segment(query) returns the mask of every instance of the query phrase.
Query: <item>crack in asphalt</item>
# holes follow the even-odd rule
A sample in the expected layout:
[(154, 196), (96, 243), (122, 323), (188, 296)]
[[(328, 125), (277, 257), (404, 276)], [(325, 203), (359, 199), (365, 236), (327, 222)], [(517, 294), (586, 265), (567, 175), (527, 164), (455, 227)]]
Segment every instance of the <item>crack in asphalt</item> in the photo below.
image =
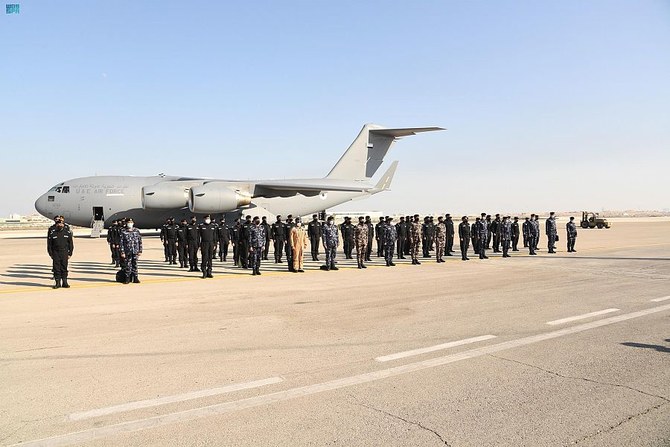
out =
[(432, 433), (439, 438), (442, 444), (448, 447), (452, 447), (439, 433), (434, 430), (430, 428), (425, 426), (419, 422), (412, 421), (386, 411), (366, 404), (359, 401), (356, 397), (349, 394), (349, 397), (353, 399), (355, 404), (363, 407), (380, 413), (390, 417), (404, 422), (408, 424), (416, 426), (422, 429)]
[(602, 434), (607, 433), (630, 421), (660, 408), (661, 407), (670, 403), (670, 399), (663, 396), (649, 393), (629, 386), (607, 382), (602, 382), (584, 377), (568, 376), (530, 364), (496, 355), (490, 354), (491, 357), (502, 360), (518, 364), (538, 370), (561, 378), (584, 381), (601, 385), (621, 388), (636, 392), (647, 396), (663, 400), (663, 402), (648, 408), (636, 414), (628, 416), (615, 424), (603, 429), (599, 429), (595, 432), (573, 441), (565, 445), (575, 445), (584, 441)]

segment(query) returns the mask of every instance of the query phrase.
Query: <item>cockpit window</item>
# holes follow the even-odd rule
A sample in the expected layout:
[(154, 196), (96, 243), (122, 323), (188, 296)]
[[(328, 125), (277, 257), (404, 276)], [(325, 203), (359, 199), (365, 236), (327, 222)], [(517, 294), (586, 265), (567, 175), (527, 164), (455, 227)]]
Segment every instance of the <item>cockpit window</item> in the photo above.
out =
[(58, 186), (60, 187), (56, 187), (55, 191), (58, 193), (61, 193), (62, 191), (62, 187)]
[(64, 193), (69, 193), (70, 191), (70, 190), (69, 186), (63, 186), (62, 191)]
[(48, 202), (54, 202), (55, 196), (49, 195), (48, 198)]

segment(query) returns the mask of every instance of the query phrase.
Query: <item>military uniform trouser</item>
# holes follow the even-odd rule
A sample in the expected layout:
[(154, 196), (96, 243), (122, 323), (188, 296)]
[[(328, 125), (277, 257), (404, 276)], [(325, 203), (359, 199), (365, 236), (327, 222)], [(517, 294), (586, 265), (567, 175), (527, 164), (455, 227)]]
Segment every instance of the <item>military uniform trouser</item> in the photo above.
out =
[(479, 250), (479, 243), (477, 238), (476, 237), (472, 237), (472, 242), (473, 250), (475, 254), (478, 254)]
[(368, 233), (368, 243), (366, 246), (366, 254), (365, 259), (369, 261), (371, 261), (372, 245), (370, 242), (372, 239)]
[(494, 251), (496, 252), (500, 251), (501, 239), (501, 237), (498, 232), (493, 235), (493, 239)]
[(320, 238), (311, 235), (310, 239), (311, 251), (312, 259), (315, 260), (317, 259), (319, 252), (319, 248)]
[(528, 238), (528, 242), (529, 254), (535, 254), (536, 241), (534, 236), (529, 236)]
[(187, 261), (187, 246), (185, 242), (178, 242), (177, 247), (177, 251), (180, 264), (185, 265), (186, 265)]
[(202, 242), (200, 247), (202, 260), (201, 269), (203, 274), (212, 274), (212, 260), (214, 256), (214, 250), (215, 244), (212, 240), (212, 242)]
[(304, 261), (304, 245), (299, 245), (295, 247), (292, 247), (293, 265), (293, 270), (302, 270)]
[(405, 241), (404, 238), (399, 238), (397, 241), (397, 252), (399, 257), (402, 257), (404, 253), (404, 245)]
[(440, 241), (441, 240), (436, 240), (436, 259), (439, 260), (443, 259), (444, 253), (445, 255), (445, 250), (446, 244), (444, 240)]
[(291, 243), (287, 241), (285, 244), (286, 257), (288, 266), (288, 270), (291, 271), (293, 270), (293, 257), (292, 248), (290, 244)]
[(249, 267), (253, 269), (253, 271), (258, 272), (260, 271), (261, 261), (262, 259), (263, 247), (258, 248), (254, 248), (253, 252), (249, 253), (248, 259), (249, 263)]
[(480, 259), (484, 259), (486, 256), (486, 252), (485, 254), (486, 248), (487, 248), (483, 238), (481, 238), (477, 241), (479, 241), (479, 248), (478, 252), (479, 256)]
[(120, 258), (120, 249), (119, 249), (117, 244), (110, 243), (110, 249), (112, 261), (118, 263)]
[(249, 268), (249, 248), (247, 242), (241, 240), (238, 244), (238, 249), (239, 263), (241, 267), (245, 268)]
[(518, 245), (519, 237), (518, 235), (512, 237), (512, 247), (513, 251), (517, 251), (518, 249)]
[(553, 251), (555, 248), (555, 243), (556, 235), (554, 234), (549, 234), (548, 237), (548, 249), (549, 251)]
[(377, 238), (376, 237), (377, 251), (377, 257), (382, 257), (383, 255), (383, 242), (381, 239)]
[(446, 240), (445, 253), (446, 255), (450, 255), (451, 252), (453, 252), (453, 248), (454, 238), (452, 234), (451, 236), (447, 236)]
[(54, 279), (58, 280), (62, 279), (66, 279), (68, 275), (68, 250), (58, 250), (51, 253), (52, 260), (52, 264)]
[(167, 251), (167, 257), (168, 261), (173, 262), (176, 260), (177, 252), (176, 244), (176, 240), (168, 240), (166, 245)]
[(188, 250), (189, 266), (192, 268), (196, 268), (198, 263), (198, 256), (197, 258), (198, 247), (195, 242), (196, 241), (189, 241), (188, 246)]
[(356, 246), (357, 261), (359, 265), (366, 261), (367, 252), (367, 248), (366, 244), (361, 243), (357, 243)]
[(168, 261), (170, 260), (169, 255), (169, 253), (167, 241), (163, 241), (164, 253), (165, 260)]
[(274, 243), (274, 253), (275, 261), (278, 262), (282, 260), (283, 251), (284, 243), (283, 239), (276, 239)]
[(487, 235), (484, 245), (485, 247), (485, 249), (490, 249), (490, 247), (492, 239), (492, 232), (488, 232)]
[(412, 260), (417, 260), (419, 251), (419, 246), (420, 242), (419, 239), (415, 239), (417, 240), (410, 240), (410, 255)]
[(503, 240), (502, 243), (502, 250), (503, 256), (507, 256), (510, 246), (510, 241), (508, 240)]
[(325, 249), (326, 263), (326, 267), (331, 268), (335, 267), (336, 249), (336, 247), (326, 247)]
[(240, 262), (239, 255), (239, 243), (233, 242), (233, 260), (235, 265), (239, 265), (239, 260)]
[(226, 260), (228, 253), (229, 240), (220, 239), (219, 242), (219, 257), (222, 261)]
[(138, 273), (138, 258), (136, 253), (130, 253), (126, 252), (125, 257), (125, 262), (124, 269), (126, 274), (126, 278), (129, 282), (133, 277), (137, 277)]
[(460, 240), (460, 248), (463, 261), (467, 258), (467, 254), (469, 246), (469, 239), (467, 238), (463, 238), (465, 239)]
[(269, 245), (270, 240), (266, 239), (265, 244), (263, 251), (263, 254), (262, 259), (267, 261), (269, 252), (270, 244)]
[(576, 237), (568, 237), (567, 240), (567, 250), (570, 252), (574, 250), (575, 243), (576, 241)]
[(393, 261), (394, 252), (395, 248), (395, 241), (391, 242), (384, 245), (384, 257), (387, 265), (390, 265)]
[(524, 235), (523, 238), (523, 247), (526, 248), (528, 247), (528, 236)]

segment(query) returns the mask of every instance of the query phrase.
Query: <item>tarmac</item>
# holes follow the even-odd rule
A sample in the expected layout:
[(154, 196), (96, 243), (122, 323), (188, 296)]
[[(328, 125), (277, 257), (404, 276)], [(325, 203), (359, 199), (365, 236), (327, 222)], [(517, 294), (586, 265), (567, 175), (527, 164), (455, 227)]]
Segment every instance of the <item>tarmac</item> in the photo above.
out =
[(565, 253), (565, 231), (561, 231), (557, 254), (547, 254), (545, 235), (541, 235), (539, 256), (529, 256), (523, 248), (507, 260), (489, 252), (490, 259), (462, 262), (457, 252), (443, 264), (424, 258), (418, 267), (400, 259), (396, 267), (386, 267), (376, 256), (364, 271), (338, 253), (340, 271), (319, 271), (317, 262), (307, 261), (305, 274), (287, 273), (286, 265), (265, 261), (260, 276), (215, 260), (213, 280), (164, 263), (159, 238), (145, 237), (139, 284), (118, 285), (105, 240), (77, 237), (70, 267), (72, 289), (51, 290), (51, 267), (43, 235), (17, 234), (0, 238), (0, 445), (299, 446), (670, 446), (670, 222), (616, 222), (610, 230), (579, 230), (575, 253)]

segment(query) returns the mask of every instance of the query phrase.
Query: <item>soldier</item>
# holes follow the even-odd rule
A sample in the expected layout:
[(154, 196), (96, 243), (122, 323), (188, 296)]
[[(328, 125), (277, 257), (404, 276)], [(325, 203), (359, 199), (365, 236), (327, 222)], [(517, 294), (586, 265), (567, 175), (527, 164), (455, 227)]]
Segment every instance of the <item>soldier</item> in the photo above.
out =
[(180, 268), (184, 268), (187, 267), (188, 252), (187, 235), (187, 219), (183, 218), (177, 230), (177, 248), (178, 256), (180, 264)]
[(293, 255), (291, 246), (290, 235), (292, 228), (295, 226), (292, 215), (288, 214), (286, 221), (286, 236), (285, 248), (288, 267), (288, 272), (294, 272), (293, 263)]
[(214, 257), (214, 248), (218, 240), (218, 226), (211, 221), (210, 215), (206, 215), (204, 218), (204, 222), (199, 225), (198, 230), (200, 245), (200, 249), (202, 260), (201, 268), (202, 272), (202, 278), (212, 278), (212, 261)]
[(351, 218), (347, 216), (343, 224), (341, 224), (341, 228), (343, 240), (343, 244), (345, 259), (353, 259), (352, 254), (354, 242), (354, 227), (351, 221)]
[[(427, 228), (428, 244), (428, 250), (429, 252), (434, 250), (435, 232), (435, 226), (433, 218), (433, 216), (429, 216)], [(429, 255), (430, 257), (430, 252)]]
[(382, 227), (385, 223), (384, 217), (380, 217), (378, 222), (375, 226), (375, 238), (377, 246), (377, 257), (383, 257), (383, 231)]
[(360, 216), (358, 225), (355, 227), (354, 231), (358, 268), (360, 269), (367, 268), (364, 263), (367, 259), (367, 253), (369, 232), (369, 228), (365, 221), (363, 216)]
[(574, 248), (577, 236), (577, 227), (574, 221), (574, 217), (570, 217), (570, 221), (566, 224), (567, 240), (567, 252), (577, 252)]
[(219, 257), (221, 262), (225, 262), (228, 254), (229, 245), (230, 241), (230, 230), (226, 224), (225, 217), (221, 217), (218, 228), (217, 235), (219, 246)]
[(520, 233), (519, 222), (519, 218), (515, 216), (513, 221), (511, 225), (512, 225), (512, 251), (519, 251), (518, 248), (518, 244)]
[[(492, 223), (491, 215), (487, 215), (484, 213), (482, 213), (482, 220), (481, 218), (482, 223), (486, 225), (487, 231), (487, 232), (485, 240), (485, 249), (490, 249), (491, 247), (492, 235), (491, 223)], [(485, 220), (484, 218), (485, 215)]]
[[(239, 256), (240, 266), (244, 269), (249, 269), (249, 255), (250, 251), (249, 246), (250, 230), (253, 224), (252, 223), (251, 216), (247, 215), (244, 222), (240, 225), (239, 244)], [(261, 254), (258, 256), (262, 256), (262, 252)], [(260, 225), (260, 218), (259, 223)]]
[(161, 227), (159, 235), (161, 241), (164, 249), (164, 258), (165, 256), (164, 262), (168, 262), (170, 261), (168, 253), (167, 242), (165, 237), (166, 229), (169, 224), (169, 217)]
[(276, 222), (272, 224), (271, 229), (272, 235), (272, 239), (274, 243), (274, 251), (275, 263), (282, 263), (283, 248), (286, 241), (286, 225), (281, 219), (281, 215), (277, 215)]
[(556, 253), (555, 248), (555, 244), (557, 237), (557, 229), (555, 216), (555, 212), (550, 212), (550, 216), (545, 222), (545, 229), (548, 239), (548, 253), (552, 254)]
[(513, 231), (512, 227), (512, 223), (510, 220), (510, 216), (505, 216), (502, 221), (499, 225), (498, 229), (499, 233), (500, 242), (502, 242), (502, 248), (503, 258), (510, 257), (508, 253), (510, 246)]
[(167, 250), (168, 262), (172, 264), (176, 265), (177, 250), (176, 246), (177, 240), (177, 230), (178, 226), (176, 225), (173, 217), (170, 217), (164, 229), (165, 231), (165, 242)]
[(382, 227), (384, 232), (383, 238), (384, 248), (384, 255), (386, 263), (386, 266), (395, 266), (393, 260), (394, 252), (398, 236), (395, 226), (392, 223), (393, 218), (386, 215), (386, 221), (384, 226)]
[(252, 275), (261, 275), (260, 269), (263, 251), (267, 240), (264, 227), (260, 225), (260, 218), (256, 215), (253, 220), (247, 227), (248, 240), (245, 246), (248, 247), (249, 252), (250, 264), (253, 270)]
[(293, 273), (304, 273), (303, 265), (304, 261), (304, 251), (307, 247), (307, 232), (303, 226), (300, 218), (298, 217), (295, 222), (295, 225), (292, 229), (289, 237), (291, 242), (293, 261)]
[(52, 260), (52, 269), (54, 276), (55, 283), (53, 287), (55, 290), (61, 287), (68, 288), (71, 286), (67, 283), (68, 272), (68, 262), (73, 253), (74, 248), (73, 239), (73, 234), (68, 226), (67, 229), (63, 219), (58, 218), (54, 226), (49, 231), (47, 239), (47, 251)]
[(537, 251), (539, 250), (538, 245), (539, 247), (539, 241), (541, 232), (540, 230), (539, 215), (535, 213), (534, 217), (535, 216), (534, 220), (532, 221), (535, 228), (535, 235), (534, 239), (535, 243), (534, 250)]
[(478, 227), (479, 227), (479, 223), (481, 219), (480, 217), (476, 217), (476, 218), (475, 222), (471, 225), (471, 234), (474, 253), (478, 255), (479, 254), (480, 246)]
[(120, 257), (120, 252), (119, 248), (120, 240), (120, 229), (118, 221), (113, 221), (108, 231), (107, 236), (107, 241), (110, 247), (111, 255), (112, 259), (112, 263), (115, 267), (119, 267)]
[(198, 265), (198, 259), (197, 255), (200, 242), (198, 237), (198, 233), (197, 218), (192, 215), (190, 224), (186, 226), (187, 236), (188, 253), (189, 261), (189, 272), (199, 272)]
[(231, 230), (231, 241), (233, 246), (234, 266), (240, 266), (240, 244), (241, 226), (240, 219), (238, 218), (234, 220), (234, 224)]
[(448, 212), (445, 217), (446, 234), (446, 238), (445, 255), (448, 256), (453, 256), (452, 253), (454, 252), (453, 247), (455, 233), (454, 224), (451, 216)]
[(460, 248), (463, 261), (469, 260), (467, 254), (470, 242), (470, 237), (471, 233), (467, 215), (462, 217), (462, 222), (459, 224), (458, 231), (460, 243)]
[(405, 246), (405, 250), (404, 255), (410, 255), (410, 231), (412, 223), (412, 216), (406, 216), (405, 219), (406, 235)]
[(397, 234), (398, 235), (397, 242), (397, 251), (398, 259), (405, 259), (404, 253), (405, 251), (405, 246), (407, 238), (407, 229), (404, 216), (400, 216), (400, 222), (395, 225)]
[(490, 224), (490, 229), (489, 234), (492, 234), (493, 238), (493, 249), (494, 253), (500, 253), (500, 248), (501, 238), (500, 231), (501, 219), (500, 214), (496, 214), (494, 220)]
[(339, 269), (335, 266), (336, 250), (339, 244), (338, 229), (334, 222), (334, 217), (329, 215), (326, 225), (324, 225), (322, 233), (322, 238), (326, 256), (326, 265), (320, 268), (327, 271), (330, 270), (337, 270)]
[(539, 232), (539, 228), (535, 225), (536, 221), (533, 217), (536, 215), (532, 214), (529, 222), (528, 231), (528, 241), (529, 255), (536, 255), (536, 244), (537, 236)]
[(262, 260), (268, 260), (269, 249), (270, 245), (269, 243), (271, 238), (271, 228), (267, 221), (267, 217), (266, 216), (262, 216), (261, 224), (260, 225), (264, 227), (266, 238), (266, 243), (264, 249), (263, 255), (262, 256)]
[(421, 234), (422, 252), (422, 256), (427, 259), (430, 255), (429, 254), (428, 239), (429, 241), (428, 231), (429, 233), (428, 226), (428, 216), (425, 216), (423, 222), (421, 226)]
[[(484, 251), (488, 248), (486, 243), (490, 234), (489, 231), (489, 226), (487, 221), (485, 218), (481, 218), (478, 223), (477, 232), (478, 232), (479, 250), (479, 259), (488, 259)], [(488, 218), (490, 221), (490, 214)], [(486, 213), (481, 213), (484, 215)]]
[(410, 254), (412, 261), (412, 265), (420, 265), (418, 258), (419, 245), (421, 241), (422, 232), (421, 229), (421, 224), (419, 220), (419, 215), (415, 214), (409, 230), (410, 240)]
[(522, 225), (523, 240), (523, 244), (524, 248), (527, 248), (528, 246), (529, 237), (530, 233), (530, 225), (533, 225), (530, 221), (529, 217), (525, 217), (525, 221)]
[(314, 261), (318, 261), (319, 248), (319, 244), (321, 239), (322, 227), (317, 214), (312, 214), (312, 221), (308, 225), (308, 230), (307, 232), (310, 240), (312, 260)]
[(446, 237), (447, 229), (442, 216), (438, 216), (438, 222), (435, 226), (435, 235), (436, 253), (436, 257), (437, 263), (441, 263), (445, 262), (443, 259), (444, 252), (446, 245)]
[(140, 283), (138, 276), (138, 260), (142, 253), (142, 238), (140, 232), (135, 228), (133, 219), (127, 219), (126, 228), (121, 232), (120, 255), (124, 262), (125, 277), (124, 284), (128, 284), (131, 280), (134, 283)]
[(374, 225), (371, 220), (371, 216), (365, 216), (365, 223), (368, 228), (368, 233), (366, 249), (366, 253), (365, 260), (371, 262), (372, 243), (371, 243), (374, 238)]

